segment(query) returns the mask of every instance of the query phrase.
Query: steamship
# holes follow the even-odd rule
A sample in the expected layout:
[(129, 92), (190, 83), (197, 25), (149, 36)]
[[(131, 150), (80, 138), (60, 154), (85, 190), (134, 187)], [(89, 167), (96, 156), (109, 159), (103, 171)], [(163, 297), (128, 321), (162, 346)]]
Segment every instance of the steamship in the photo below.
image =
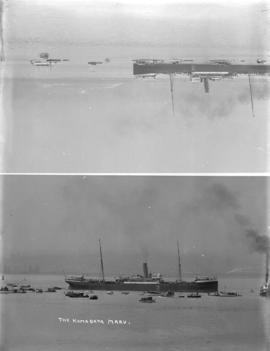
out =
[(267, 251), (266, 254), (266, 261), (265, 259), (266, 268), (265, 281), (263, 285), (261, 286), (260, 291), (260, 296), (269, 297), (270, 297), (270, 290), (269, 273), (269, 251)]
[(178, 255), (178, 263), (179, 275), (178, 279), (174, 281), (166, 280), (158, 273), (149, 273), (147, 262), (143, 262), (143, 275), (137, 274), (132, 276), (122, 277), (122, 276), (112, 279), (105, 279), (101, 244), (99, 239), (100, 258), (100, 262), (102, 277), (102, 279), (94, 279), (88, 278), (83, 275), (66, 277), (65, 282), (69, 285), (69, 289), (76, 290), (93, 290), (116, 291), (139, 291), (156, 293), (169, 291), (176, 292), (183, 292), (212, 293), (218, 291), (218, 279), (206, 277), (200, 278), (196, 277), (193, 281), (186, 281), (182, 280), (182, 276), (178, 242), (177, 241)]

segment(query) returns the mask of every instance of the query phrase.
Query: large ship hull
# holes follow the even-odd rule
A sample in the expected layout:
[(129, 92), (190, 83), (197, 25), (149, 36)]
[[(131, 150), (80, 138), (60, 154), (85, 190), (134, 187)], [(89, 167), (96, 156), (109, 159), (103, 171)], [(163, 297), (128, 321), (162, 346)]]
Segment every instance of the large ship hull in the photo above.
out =
[(70, 279), (66, 279), (66, 283), (68, 284), (70, 289), (75, 290), (93, 290), (116, 291), (144, 291), (163, 292), (167, 291), (182, 292), (187, 292), (210, 293), (218, 291), (218, 281), (216, 280), (194, 281), (188, 282), (190, 281), (162, 282), (134, 282), (130, 281), (120, 282), (113, 281), (91, 280), (84, 279), (80, 281)]
[(240, 74), (251, 74), (264, 75), (270, 73), (270, 65), (261, 65), (257, 64), (253, 65), (243, 64), (237, 64), (221, 65), (210, 63), (179, 63), (175, 64), (171, 63), (145, 63), (141, 64), (135, 63), (133, 65), (133, 75), (158, 74), (172, 74), (176, 73), (181, 74), (190, 74), (195, 72), (199, 72), (202, 74), (210, 74), (212, 73), (233, 75)]

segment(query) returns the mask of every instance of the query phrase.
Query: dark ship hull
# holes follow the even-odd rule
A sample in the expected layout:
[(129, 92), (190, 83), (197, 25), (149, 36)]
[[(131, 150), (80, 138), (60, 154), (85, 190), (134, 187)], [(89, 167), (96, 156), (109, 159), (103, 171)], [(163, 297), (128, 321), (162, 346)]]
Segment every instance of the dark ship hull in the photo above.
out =
[(210, 63), (160, 63), (145, 62), (141, 63), (133, 63), (133, 75), (160, 74), (190, 74), (194, 72), (199, 72), (202, 74), (209, 74), (214, 72), (222, 74), (227, 73), (227, 75), (248, 74), (264, 75), (270, 73), (270, 65), (261, 65), (257, 64), (253, 65), (241, 64), (229, 64), (225, 65)]
[(218, 281), (213, 279), (204, 280), (184, 281), (179, 282), (179, 281), (172, 282), (166, 281), (157, 282), (147, 281), (136, 282), (132, 281), (125, 281), (121, 282), (117, 281), (110, 281), (94, 280), (83, 278), (79, 280), (70, 278), (68, 278), (65, 280), (71, 290), (93, 290), (116, 291), (132, 291), (163, 292), (167, 291), (182, 292), (187, 292), (212, 293), (218, 291)]

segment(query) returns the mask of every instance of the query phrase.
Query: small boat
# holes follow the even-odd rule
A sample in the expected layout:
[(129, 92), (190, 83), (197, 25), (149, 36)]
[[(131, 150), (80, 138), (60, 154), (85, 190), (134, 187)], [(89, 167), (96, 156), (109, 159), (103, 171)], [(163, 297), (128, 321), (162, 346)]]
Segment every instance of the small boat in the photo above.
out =
[(43, 290), (39, 288), (34, 291), (37, 293), (43, 293)]
[(121, 294), (128, 295), (130, 293), (127, 291), (122, 291)]
[(108, 291), (107, 294), (109, 295), (113, 295), (115, 293), (112, 291)]
[(0, 291), (4, 292), (9, 291), (8, 287), (6, 285), (5, 287), (1, 287), (0, 290)]
[(50, 62), (38, 60), (30, 60), (30, 63), (35, 66), (50, 66), (51, 64)]
[(40, 53), (40, 58), (44, 59), (48, 59), (49, 57), (49, 53), (45, 52), (41, 52), (43, 53)]
[(266, 60), (262, 59), (263, 58), (258, 58), (256, 62), (260, 64), (262, 64), (266, 63)]
[(67, 292), (66, 292), (65, 296), (73, 298), (88, 298), (89, 296), (84, 294), (83, 292), (79, 292), (69, 291)]
[[(19, 288), (16, 292), (17, 293), (26, 293), (26, 290), (22, 289)], [(15, 291), (14, 290), (14, 292), (15, 292)]]
[(63, 288), (56, 286), (54, 286), (53, 289), (58, 290), (62, 290)]
[(61, 61), (61, 59), (56, 59), (50, 58), (52, 59), (49, 58), (45, 61), (52, 63), (56, 63)]
[(160, 295), (160, 292), (156, 291), (148, 291), (144, 292), (152, 295)]
[(49, 288), (45, 291), (48, 292), (56, 292), (56, 289), (54, 288)]
[(98, 300), (98, 296), (96, 295), (92, 295), (88, 298), (91, 300)]
[(185, 298), (185, 295), (180, 295), (177, 297), (181, 298)]
[(146, 297), (142, 297), (139, 301), (139, 302), (148, 303), (152, 303), (156, 302), (153, 298), (152, 296), (148, 296)]
[[(21, 285), (20, 288), (23, 289), (30, 289), (31, 287), (31, 285)], [(17, 286), (15, 285), (14, 285), (12, 286)]]
[(11, 290), (10, 291), (10, 292), (15, 293), (26, 293), (26, 290), (25, 289), (17, 288), (19, 289), (15, 288)]
[(159, 296), (166, 297), (173, 297), (175, 293), (173, 292), (175, 291), (168, 291), (163, 293)]
[(101, 61), (89, 61), (88, 64), (92, 65), (96, 65), (104, 63)]
[(189, 298), (201, 298), (202, 296), (198, 294), (200, 293), (193, 293), (189, 295), (186, 296)]
[(217, 296), (224, 297), (235, 297), (242, 296), (242, 295), (236, 292), (232, 292), (220, 291)]

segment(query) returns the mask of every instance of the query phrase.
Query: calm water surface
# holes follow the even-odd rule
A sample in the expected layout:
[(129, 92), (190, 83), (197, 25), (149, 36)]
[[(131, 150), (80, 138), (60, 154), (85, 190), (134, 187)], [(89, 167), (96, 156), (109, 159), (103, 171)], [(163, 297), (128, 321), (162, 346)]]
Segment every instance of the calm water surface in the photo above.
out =
[[(128, 295), (123, 295), (116, 291), (113, 295), (108, 295), (104, 292), (98, 292), (99, 299), (95, 301), (87, 299), (71, 299), (64, 296), (64, 291), (60, 290), (56, 293), (49, 293), (37, 294), (33, 293), (1, 295), (2, 317), (2, 350), (78, 350), (216, 350), (268, 350), (270, 300), (258, 297), (258, 289), (261, 281), (254, 279), (221, 279), (220, 284), (221, 288), (225, 287), (229, 290), (238, 290), (244, 296), (235, 298), (223, 298), (204, 295), (199, 299), (178, 298), (178, 294), (172, 298), (165, 298), (157, 297), (154, 304), (139, 304), (140, 293), (133, 292)], [(47, 287), (55, 285), (66, 288), (62, 276), (39, 276), (19, 276), (10, 276), (6, 278), (10, 281), (30, 284), (34, 287)], [(64, 323), (60, 318), (68, 320)], [(78, 324), (77, 320), (85, 321)], [(100, 322), (90, 324), (95, 320)], [(119, 320), (127, 324), (120, 324)], [(113, 323), (108, 320), (117, 321)]]

